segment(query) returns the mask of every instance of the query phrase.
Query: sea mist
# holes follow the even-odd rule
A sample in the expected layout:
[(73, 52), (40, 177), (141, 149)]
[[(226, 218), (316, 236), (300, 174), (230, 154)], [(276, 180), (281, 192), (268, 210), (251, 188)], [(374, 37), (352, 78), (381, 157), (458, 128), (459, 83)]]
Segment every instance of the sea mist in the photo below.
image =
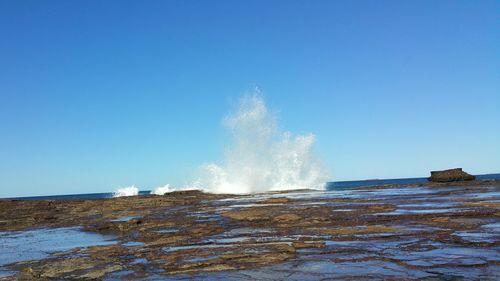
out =
[(113, 193), (113, 197), (119, 197), (134, 196), (138, 195), (139, 191), (139, 189), (133, 185), (131, 186), (119, 188)]
[(293, 135), (292, 133), (280, 130), (277, 124), (276, 116), (269, 111), (262, 96), (259, 91), (242, 97), (234, 110), (224, 118), (223, 123), (229, 134), (230, 140), (226, 153), (224, 162), (220, 164), (211, 163), (202, 166), (200, 176), (195, 185), (206, 191), (214, 193), (227, 193), (236, 194), (308, 188), (313, 189), (323, 189), (328, 178), (328, 174), (321, 161), (314, 151), (315, 135), (311, 134), (303, 135)]

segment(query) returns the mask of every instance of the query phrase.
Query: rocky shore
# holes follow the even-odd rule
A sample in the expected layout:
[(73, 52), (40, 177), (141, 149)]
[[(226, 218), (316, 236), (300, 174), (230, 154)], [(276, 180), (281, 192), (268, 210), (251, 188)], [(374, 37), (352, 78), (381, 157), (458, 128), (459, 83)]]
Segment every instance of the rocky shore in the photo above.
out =
[(475, 176), (469, 174), (463, 171), (462, 168), (454, 168), (456, 169), (451, 169), (439, 171), (431, 171), (431, 176), (428, 180), (432, 182), (447, 182), (464, 181), (468, 181), (475, 180)]
[(497, 280), (500, 275), (499, 237), (500, 221), (500, 183), (496, 181), (467, 181), (403, 186), (392, 185), (364, 187), (346, 190), (326, 191), (307, 190), (236, 196), (208, 194), (197, 191), (174, 192), (161, 196), (141, 196), (91, 200), (39, 201), (0, 200), (0, 232), (6, 235), (34, 229), (54, 229), (66, 227), (81, 227), (81, 231), (113, 237), (113, 243), (53, 252), (41, 259), (20, 261), (0, 266), (14, 275), (0, 276), (0, 280), (49, 280), (72, 279), (95, 280), (161, 280), (196, 279), (265, 280), (374, 279), (406, 280), (459, 278), (483, 280)]

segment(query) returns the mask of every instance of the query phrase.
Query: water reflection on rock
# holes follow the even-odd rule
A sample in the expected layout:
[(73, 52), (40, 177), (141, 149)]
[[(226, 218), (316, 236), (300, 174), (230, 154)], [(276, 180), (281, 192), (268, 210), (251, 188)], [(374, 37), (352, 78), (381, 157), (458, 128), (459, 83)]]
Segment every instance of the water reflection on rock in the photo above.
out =
[[(0, 217), (0, 229), (14, 231), (0, 233), (0, 245), (10, 253), (19, 248), (18, 256), (0, 254), (5, 275), (16, 273), (19, 278), (50, 279), (163, 280), (246, 280), (391, 279), (399, 280), (436, 279), (458, 279), (495, 280), (499, 275), (499, 183), (475, 183), (427, 186), (377, 186), (345, 190), (276, 192), (264, 194), (238, 196), (206, 194), (196, 191), (172, 193), (162, 196), (145, 196), (99, 200), (83, 200), (69, 205), (63, 202), (22, 202), (25, 213), (4, 212), (7, 218)], [(21, 230), (35, 225), (48, 227), (35, 233)], [(18, 202), (0, 202), (0, 209), (15, 208)], [(82, 232), (79, 228), (50, 228), (50, 227), (82, 225), (86, 232)], [(116, 240), (107, 240), (102, 234), (113, 235)], [(64, 241), (68, 244), (56, 244), (53, 239)], [(94, 213), (95, 208), (99, 208), (100, 214)]]

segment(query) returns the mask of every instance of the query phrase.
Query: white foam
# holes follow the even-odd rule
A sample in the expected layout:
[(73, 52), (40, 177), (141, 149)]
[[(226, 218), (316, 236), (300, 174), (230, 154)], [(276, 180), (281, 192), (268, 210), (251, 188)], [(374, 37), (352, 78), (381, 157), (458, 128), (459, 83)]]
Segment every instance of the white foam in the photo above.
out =
[(174, 191), (171, 189), (169, 184), (164, 185), (166, 186), (162, 186), (158, 187), (152, 191), (151, 190), (150, 194), (157, 195), (163, 195), (167, 193)]
[(225, 160), (221, 165), (213, 163), (202, 165), (200, 178), (191, 185), (206, 191), (216, 193), (229, 193), (236, 194), (308, 188), (317, 189), (323, 189), (329, 176), (321, 161), (314, 151), (315, 136), (311, 134), (294, 136), (293, 133), (280, 131), (277, 124), (276, 117), (268, 111), (264, 100), (258, 90), (253, 93), (242, 97), (235, 112), (228, 115), (224, 120), (224, 124), (231, 136), (231, 141), (227, 151)]
[(138, 195), (139, 191), (139, 189), (133, 185), (128, 187), (119, 188), (113, 193), (113, 197), (119, 197), (130, 196), (134, 196)]
[(199, 190), (209, 192), (208, 190), (201, 188), (198, 184), (194, 185), (190, 184), (191, 185), (179, 186), (171, 186), (170, 184), (166, 184), (165, 186), (158, 187), (151, 191), (150, 194), (157, 195), (164, 195), (171, 192), (180, 191)]

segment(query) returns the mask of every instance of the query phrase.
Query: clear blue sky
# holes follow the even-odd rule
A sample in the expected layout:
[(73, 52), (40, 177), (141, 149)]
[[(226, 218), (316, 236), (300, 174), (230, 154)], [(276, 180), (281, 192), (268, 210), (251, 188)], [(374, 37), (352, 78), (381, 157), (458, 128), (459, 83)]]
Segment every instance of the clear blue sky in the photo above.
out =
[(221, 121), (231, 101), (255, 85), (263, 91), (270, 107), (279, 111), (281, 127), (296, 133), (314, 132), (318, 140), (317, 150), (331, 169), (333, 180), (427, 176), (428, 170), (461, 167), (473, 173), (500, 172), (499, 1), (216, 1), (0, 1), (0, 197), (30, 195), (106, 192), (121, 186), (135, 184), (144, 190), (167, 183), (183, 184), (202, 163), (222, 160), (224, 139)]

